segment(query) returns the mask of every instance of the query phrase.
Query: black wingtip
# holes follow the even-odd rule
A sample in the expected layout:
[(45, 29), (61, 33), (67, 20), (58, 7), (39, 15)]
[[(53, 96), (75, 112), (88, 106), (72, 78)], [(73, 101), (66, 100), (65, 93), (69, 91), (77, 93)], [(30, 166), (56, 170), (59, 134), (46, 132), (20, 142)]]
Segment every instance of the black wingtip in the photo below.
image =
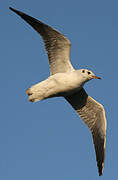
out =
[(101, 166), (98, 166), (99, 177), (100, 176), (104, 175), (103, 174), (104, 164), (103, 162)]
[(102, 176), (104, 174), (100, 172), (99, 171), (99, 176)]
[(9, 7), (10, 10), (21, 16), (24, 14), (22, 12), (15, 9), (11, 7)]
[(11, 7), (9, 7), (9, 9), (15, 12), (17, 11), (17, 10)]
[(8, 8), (11, 10), (14, 8), (10, 7)]

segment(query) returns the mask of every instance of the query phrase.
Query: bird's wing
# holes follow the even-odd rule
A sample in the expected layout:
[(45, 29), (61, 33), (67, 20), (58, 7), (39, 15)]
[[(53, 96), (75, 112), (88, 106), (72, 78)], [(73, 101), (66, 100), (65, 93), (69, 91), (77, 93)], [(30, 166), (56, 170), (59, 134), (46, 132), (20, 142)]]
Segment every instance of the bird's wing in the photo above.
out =
[(80, 116), (84, 122), (89, 128), (92, 134), (93, 138), (94, 145), (96, 154), (97, 165), (98, 167), (99, 175), (102, 175), (104, 166), (105, 153), (106, 143), (106, 121), (105, 112), (103, 106), (94, 100), (94, 99), (87, 95), (87, 94), (83, 88), (80, 91), (72, 95), (65, 97), (66, 99), (72, 106)]
[(51, 75), (56, 74), (54, 73), (64, 72), (73, 71), (74, 69), (71, 64), (70, 59), (70, 50), (71, 44), (69, 40), (65, 37), (61, 33), (47, 25), (36, 19), (20, 11), (14, 9), (10, 7), (10, 9), (20, 16), (22, 18), (28, 23), (40, 34), (44, 41), (45, 47), (46, 48), (49, 60), (50, 69)]

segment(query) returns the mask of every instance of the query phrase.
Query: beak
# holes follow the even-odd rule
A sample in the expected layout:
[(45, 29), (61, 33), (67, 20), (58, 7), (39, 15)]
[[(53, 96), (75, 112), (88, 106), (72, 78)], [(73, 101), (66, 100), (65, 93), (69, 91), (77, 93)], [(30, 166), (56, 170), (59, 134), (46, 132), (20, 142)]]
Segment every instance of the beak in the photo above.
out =
[(101, 79), (101, 78), (94, 75), (93, 78), (96, 79)]

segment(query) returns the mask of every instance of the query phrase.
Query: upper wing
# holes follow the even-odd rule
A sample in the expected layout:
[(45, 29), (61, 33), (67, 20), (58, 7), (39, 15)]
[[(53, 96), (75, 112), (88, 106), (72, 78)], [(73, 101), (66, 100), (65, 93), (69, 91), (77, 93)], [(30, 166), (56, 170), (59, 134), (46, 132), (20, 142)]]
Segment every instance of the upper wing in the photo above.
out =
[(56, 73), (63, 72), (73, 71), (74, 70), (71, 64), (70, 59), (70, 48), (71, 44), (69, 40), (65, 37), (61, 33), (47, 25), (36, 19), (20, 11), (14, 9), (10, 7), (10, 9), (20, 16), (36, 30), (42, 37), (44, 41), (45, 47), (46, 48), (49, 60), (51, 75)]
[(64, 98), (66, 98), (66, 99), (72, 106), (77, 112), (80, 116), (84, 122), (89, 128), (92, 134), (95, 148), (97, 164), (99, 173), (99, 175), (101, 175), (103, 174), (104, 162), (105, 157), (106, 139), (106, 121), (105, 112), (103, 106), (94, 100), (94, 99), (87, 95), (87, 94), (83, 88), (82, 89), (82, 90), (70, 96)]

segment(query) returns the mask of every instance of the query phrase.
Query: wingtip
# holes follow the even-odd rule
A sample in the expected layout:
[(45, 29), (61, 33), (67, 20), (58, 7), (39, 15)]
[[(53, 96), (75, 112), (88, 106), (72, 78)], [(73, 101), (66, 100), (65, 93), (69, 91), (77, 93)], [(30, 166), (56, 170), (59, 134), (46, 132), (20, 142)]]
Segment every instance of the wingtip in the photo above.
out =
[(103, 162), (101, 166), (98, 166), (99, 177), (100, 176), (104, 175), (103, 174), (104, 164)]
[(103, 174), (103, 172), (99, 172), (99, 176), (102, 176)]
[(9, 7), (10, 10), (14, 12), (20, 16), (24, 15), (23, 14), (22, 12), (15, 9), (11, 7)]
[(15, 9), (11, 7), (9, 7), (10, 10), (15, 11)]

